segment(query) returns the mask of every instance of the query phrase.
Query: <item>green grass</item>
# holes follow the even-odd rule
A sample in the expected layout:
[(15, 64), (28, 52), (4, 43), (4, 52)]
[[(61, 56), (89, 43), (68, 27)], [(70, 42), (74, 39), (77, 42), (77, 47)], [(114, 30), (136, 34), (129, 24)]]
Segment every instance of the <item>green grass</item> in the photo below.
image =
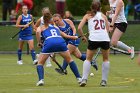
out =
[[(66, 75), (62, 76), (55, 72), (54, 68), (57, 67), (56, 64), (52, 63), (54, 65), (50, 68), (43, 67), (45, 68), (45, 85), (41, 87), (39, 87), (35, 86), (35, 85), (38, 80), (36, 69), (36, 67), (32, 64), (31, 57), (28, 55), (23, 55), (23, 57), (24, 65), (20, 66), (16, 64), (17, 59), (17, 55), (0, 55), (0, 72), (1, 70), (0, 79), (0, 93), (139, 93), (140, 89), (140, 75), (139, 66), (137, 66), (136, 62), (136, 58), (132, 61), (125, 55), (111, 55), (110, 57), (111, 67), (109, 75), (108, 83), (108, 87), (100, 87), (99, 85), (101, 78), (101, 67), (102, 59), (100, 55), (98, 58), (99, 71), (97, 73), (91, 66), (91, 72), (95, 73), (94, 77), (89, 77), (89, 79), (86, 87), (79, 87), (76, 80), (69, 67), (67, 68), (68, 72), (68, 75)], [(81, 74), (82, 72), (82, 66), (83, 62), (82, 62), (78, 59), (74, 59), (78, 65), (78, 67)], [(57, 60), (61, 62), (62, 58), (58, 56), (57, 55)]]
[[(16, 51), (18, 47), (17, 43), (18, 45), (18, 42), (17, 37), (12, 40), (9, 38), (11, 37), (20, 30), (13, 26), (0, 26), (0, 33), (1, 31), (0, 38), (0, 46), (1, 44), (0, 49), (0, 51)], [(139, 25), (128, 25), (127, 31), (126, 32), (121, 39), (122, 41), (130, 46), (134, 46), (135, 48), (135, 50), (139, 50), (140, 47), (139, 42), (139, 36), (140, 32), (139, 29)], [(81, 51), (86, 51), (87, 44), (82, 42), (81, 42), (79, 47)], [(85, 34), (87, 31), (87, 26), (86, 27), (85, 25), (83, 30)], [(36, 38), (35, 41), (35, 49), (38, 50), (36, 46)], [(26, 50), (26, 46), (25, 44), (24, 50)], [(77, 29), (77, 24), (76, 27)]]

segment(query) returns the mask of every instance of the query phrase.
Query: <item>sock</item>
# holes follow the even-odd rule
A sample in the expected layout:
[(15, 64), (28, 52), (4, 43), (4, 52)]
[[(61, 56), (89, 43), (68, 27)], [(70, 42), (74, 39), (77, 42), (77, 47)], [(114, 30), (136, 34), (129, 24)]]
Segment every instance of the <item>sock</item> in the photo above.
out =
[(91, 63), (87, 60), (85, 60), (83, 64), (83, 75), (82, 79), (86, 79), (87, 81), (88, 77), (90, 70)]
[(44, 70), (43, 65), (37, 65), (37, 71), (39, 80), (44, 79)]
[(72, 71), (76, 77), (77, 78), (81, 78), (81, 77), (78, 70), (77, 66), (74, 61), (73, 61), (69, 63), (69, 65)]
[(86, 59), (86, 54), (82, 54), (80, 58), (80, 60), (85, 61)]
[(31, 50), (31, 54), (33, 62), (35, 59), (36, 61), (36, 54), (34, 50)]
[(18, 61), (21, 60), (22, 52), (23, 51), (19, 49), (17, 52), (18, 56)]
[(130, 51), (131, 49), (131, 48), (122, 42), (120, 41), (117, 42), (117, 47), (126, 51)]
[(63, 63), (62, 67), (65, 71), (66, 69), (68, 65), (68, 64), (64, 59), (63, 62)]
[(103, 80), (107, 81), (109, 70), (110, 66), (110, 62), (109, 61), (107, 62), (103, 62), (102, 65), (102, 80)]

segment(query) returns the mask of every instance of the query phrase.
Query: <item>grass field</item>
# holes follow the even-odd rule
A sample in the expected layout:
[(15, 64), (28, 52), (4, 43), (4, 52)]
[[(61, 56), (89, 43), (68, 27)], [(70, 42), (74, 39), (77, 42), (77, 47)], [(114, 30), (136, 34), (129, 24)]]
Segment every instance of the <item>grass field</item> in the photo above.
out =
[[(91, 66), (91, 72), (95, 73), (94, 77), (89, 77), (89, 79), (86, 87), (79, 87), (76, 80), (69, 67), (68, 68), (68, 75), (66, 75), (62, 76), (55, 72), (54, 68), (57, 67), (56, 64), (52, 63), (54, 65), (50, 68), (46, 68), (45, 66), (45, 86), (38, 87), (36, 86), (35, 85), (38, 79), (37, 77), (36, 68), (32, 63), (30, 55), (23, 55), (23, 57), (24, 65), (20, 66), (16, 64), (17, 59), (16, 55), (10, 55), (2, 54), (4, 55), (0, 55), (0, 72), (1, 70), (0, 79), (0, 93), (139, 93), (140, 89), (140, 75), (139, 66), (137, 66), (136, 61), (136, 57), (132, 62), (129, 57), (125, 55), (112, 55), (110, 56), (111, 66), (108, 83), (108, 87), (100, 87), (99, 85), (101, 78), (101, 65), (102, 59), (100, 55), (98, 58), (99, 71), (97, 73)], [(76, 61), (78, 65), (80, 73), (82, 73), (82, 62), (79, 60), (74, 58)], [(62, 58), (58, 56), (57, 55), (57, 60), (61, 62)]]

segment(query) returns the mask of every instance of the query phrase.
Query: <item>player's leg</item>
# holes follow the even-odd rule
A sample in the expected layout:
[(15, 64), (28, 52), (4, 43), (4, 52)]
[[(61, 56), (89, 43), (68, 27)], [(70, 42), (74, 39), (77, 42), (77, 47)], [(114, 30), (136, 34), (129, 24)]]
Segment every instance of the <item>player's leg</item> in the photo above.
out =
[[(75, 46), (71, 44), (68, 44), (67, 47), (71, 55), (74, 51), (75, 47)], [(68, 65), (68, 64), (64, 58), (62, 67), (65, 71), (66, 69)]]
[(81, 82), (81, 76), (80, 75), (76, 64), (71, 57), (69, 51), (68, 50), (65, 52), (61, 52), (60, 54), (65, 60), (69, 65), (76, 78), (78, 79), (78, 83)]
[(39, 80), (37, 84), (35, 85), (40, 86), (44, 85), (44, 71), (43, 64), (44, 66), (46, 59), (50, 56), (46, 54), (40, 54), (39, 57), (38, 63), (36, 68), (37, 70)]
[(103, 60), (102, 67), (102, 80), (100, 84), (102, 86), (106, 86), (107, 84), (107, 80), (110, 66), (109, 57), (108, 59), (109, 55), (109, 49), (107, 50), (102, 49)]
[(37, 64), (36, 55), (34, 48), (34, 41), (32, 40), (28, 40), (29, 48), (30, 49), (33, 62), (33, 64)]
[(111, 39), (111, 45), (126, 51), (131, 54), (132, 55), (130, 55), (133, 60), (134, 57), (134, 47), (130, 47), (124, 43), (120, 41), (119, 40), (122, 35), (123, 35), (123, 31), (122, 33), (117, 27), (114, 31), (114, 32)]
[[(77, 58), (78, 58), (83, 61), (87, 60), (86, 59), (86, 53), (81, 53), (78, 47), (75, 47), (75, 50), (73, 49), (74, 50), (73, 55)], [(91, 63), (93, 67), (97, 70), (98, 70), (98, 66), (97, 65), (96, 60), (92, 59)], [(93, 60), (94, 60), (94, 61), (93, 62)]]
[(24, 41), (19, 40), (18, 44), (19, 42), (18, 47), (18, 52), (17, 50), (18, 58), (17, 64), (22, 65), (23, 64), (22, 59), (22, 51), (24, 43)]
[(87, 49), (87, 53), (86, 51), (87, 55), (85, 62), (84, 60), (83, 67), (83, 71), (82, 82), (80, 84), (81, 87), (84, 87), (86, 84), (88, 77), (88, 76), (90, 72), (90, 68), (93, 55), (96, 53), (96, 50), (91, 50)]

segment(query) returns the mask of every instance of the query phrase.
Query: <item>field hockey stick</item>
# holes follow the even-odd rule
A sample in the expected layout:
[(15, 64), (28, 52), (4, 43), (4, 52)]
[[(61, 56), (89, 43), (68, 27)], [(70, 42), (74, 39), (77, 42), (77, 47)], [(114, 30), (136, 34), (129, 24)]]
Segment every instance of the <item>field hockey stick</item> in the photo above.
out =
[(96, 61), (97, 63), (97, 58), (99, 54), (101, 49), (99, 48), (97, 52), (92, 61), (91, 64), (96, 70), (97, 72), (98, 68), (97, 64)]
[(97, 61), (96, 60), (100, 52), (101, 48), (99, 48), (96, 54), (93, 59), (93, 61)]
[(110, 49), (114, 50), (118, 52), (120, 52), (127, 55), (129, 55), (131, 54), (126, 51), (116, 48), (112, 46), (110, 46)]
[[(9, 39), (14, 39), (21, 31), (18, 32), (13, 36)], [(35, 19), (33, 18), (31, 22), (27, 23), (30, 25), (34, 22)], [(20, 30), (23, 30), (27, 27), (25, 27)]]
[(53, 62), (54, 61), (56, 64), (66, 76), (67, 72), (67, 71), (62, 68), (62, 67), (55, 58), (54, 56), (50, 55), (50, 56)]
[[(85, 33), (83, 36), (89, 35), (88, 34), (88, 33)], [(82, 36), (78, 36), (78, 38), (81, 38)]]

